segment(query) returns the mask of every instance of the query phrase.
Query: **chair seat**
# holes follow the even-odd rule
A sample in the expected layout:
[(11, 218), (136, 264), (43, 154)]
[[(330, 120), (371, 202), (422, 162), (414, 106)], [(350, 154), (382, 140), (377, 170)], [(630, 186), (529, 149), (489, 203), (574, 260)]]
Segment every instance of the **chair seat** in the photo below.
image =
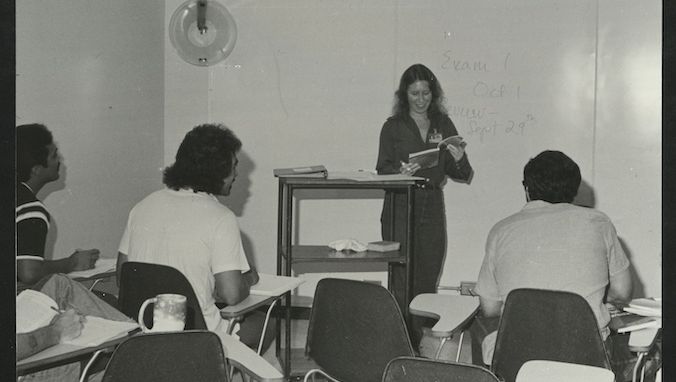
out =
[(607, 369), (599, 367), (569, 363), (555, 361), (539, 360), (532, 360), (523, 364), (516, 377), (516, 382), (540, 382), (544, 381), (551, 382), (576, 382), (580, 381), (591, 382), (613, 382), (615, 377), (614, 373)]
[(389, 362), (383, 374), (382, 382), (425, 382), (429, 381), (442, 382), (499, 382), (498, 378), (488, 369), (475, 365), (469, 364), (410, 357), (398, 357)]

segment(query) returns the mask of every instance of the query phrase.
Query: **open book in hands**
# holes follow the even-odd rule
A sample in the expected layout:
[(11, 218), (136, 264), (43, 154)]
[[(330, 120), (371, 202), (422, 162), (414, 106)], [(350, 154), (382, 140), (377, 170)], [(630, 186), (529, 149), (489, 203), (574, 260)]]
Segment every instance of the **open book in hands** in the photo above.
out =
[(440, 150), (436, 148), (426, 150), (409, 154), (408, 163), (415, 163), (419, 165), (420, 169), (424, 169), (431, 168), (437, 166), (439, 162)]
[(431, 168), (437, 166), (439, 162), (439, 151), (446, 148), (449, 144), (459, 148), (463, 148), (467, 145), (464, 141), (462, 137), (458, 135), (454, 135), (446, 138), (439, 142), (436, 148), (421, 151), (409, 154), (409, 163), (416, 163), (420, 165), (421, 169)]
[(440, 149), (445, 149), (447, 145), (452, 145), (458, 147), (458, 148), (462, 148), (466, 147), (466, 143), (462, 137), (458, 135), (454, 135), (446, 138), (439, 142), (438, 147)]

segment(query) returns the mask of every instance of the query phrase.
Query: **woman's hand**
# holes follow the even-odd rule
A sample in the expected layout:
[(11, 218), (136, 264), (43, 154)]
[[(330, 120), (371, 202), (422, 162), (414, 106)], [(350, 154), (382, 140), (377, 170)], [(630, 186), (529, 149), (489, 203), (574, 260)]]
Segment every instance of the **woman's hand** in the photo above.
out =
[(401, 174), (409, 176), (413, 176), (414, 173), (421, 169), (420, 165), (416, 163), (406, 163), (402, 161), (401, 164), (400, 170), (399, 170)]
[(456, 146), (451, 144), (447, 144), (449, 145), (446, 145), (446, 148), (450, 154), (451, 154), (455, 161), (455, 162), (459, 162), (462, 158), (463, 157), (465, 152), (464, 147), (460, 146)]

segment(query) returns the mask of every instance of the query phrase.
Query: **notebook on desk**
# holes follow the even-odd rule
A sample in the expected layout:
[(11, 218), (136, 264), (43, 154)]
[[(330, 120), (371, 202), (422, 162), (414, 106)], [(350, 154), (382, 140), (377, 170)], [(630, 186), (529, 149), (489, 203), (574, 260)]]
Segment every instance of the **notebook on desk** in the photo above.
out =
[(654, 317), (641, 316), (633, 313), (626, 312), (623, 314), (619, 314), (612, 317), (608, 327), (616, 331), (619, 333), (629, 332), (646, 328), (654, 328), (661, 327), (661, 319)]
[(628, 304), (628, 306), (624, 307), (624, 310), (638, 315), (644, 316), (661, 317), (662, 313), (662, 303), (661, 298), (638, 298), (631, 300)]
[[(32, 290), (25, 290), (19, 294), (16, 299), (16, 333), (27, 333), (48, 325), (58, 313), (58, 304), (49, 296), (40, 292)], [(87, 315), (83, 323), (83, 327), (80, 335), (72, 340), (63, 341), (62, 343), (84, 347), (95, 346), (118, 337), (138, 328), (138, 324), (133, 321), (116, 321), (93, 316)]]

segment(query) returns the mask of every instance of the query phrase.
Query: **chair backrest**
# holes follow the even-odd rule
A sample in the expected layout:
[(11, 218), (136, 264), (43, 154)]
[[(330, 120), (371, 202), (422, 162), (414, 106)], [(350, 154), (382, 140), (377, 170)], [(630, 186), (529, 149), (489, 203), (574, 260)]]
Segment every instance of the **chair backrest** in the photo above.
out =
[(524, 363), (530, 360), (551, 360), (599, 367), (611, 369), (596, 319), (586, 300), (579, 295), (571, 292), (524, 288), (513, 290), (508, 294), (500, 321), (491, 369), (497, 376), (508, 382), (514, 382), (518, 371)]
[(382, 382), (426, 382), (430, 381), (441, 382), (499, 382), (498, 378), (490, 371), (485, 368), (471, 364), (410, 357), (398, 357), (389, 362), (385, 370), (382, 378)]
[(340, 279), (326, 278), (320, 280), (317, 285), (310, 316), (306, 347), (306, 352), (322, 370), (339, 380), (348, 381), (376, 382), (381, 380), (383, 372), (388, 362), (397, 356), (414, 356), (413, 351), (401, 310), (390, 292), (381, 286), (359, 281)]
[[(141, 305), (146, 299), (154, 297), (159, 294), (168, 293), (180, 294), (187, 297), (185, 330), (195, 329), (206, 330), (207, 328), (199, 302), (190, 283), (182, 273), (173, 267), (163, 265), (128, 261), (124, 263), (121, 268), (118, 304), (121, 312), (134, 319), (138, 320), (138, 311)], [(145, 325), (151, 328), (153, 310), (147, 308), (144, 318)]]
[(576, 382), (580, 381), (589, 382), (612, 382), (616, 379), (614, 373), (610, 370), (603, 368), (592, 366), (561, 362), (555, 361), (535, 360), (525, 362), (518, 372), (515, 382), (540, 382), (544, 381), (551, 382)]
[(228, 374), (226, 370), (224, 351), (219, 338), (214, 332), (201, 331), (189, 331), (139, 334), (131, 337), (120, 344), (114, 352), (107, 366), (102, 381), (107, 382), (139, 381), (150, 382), (195, 381), (216, 381), (220, 382), (228, 380)]

